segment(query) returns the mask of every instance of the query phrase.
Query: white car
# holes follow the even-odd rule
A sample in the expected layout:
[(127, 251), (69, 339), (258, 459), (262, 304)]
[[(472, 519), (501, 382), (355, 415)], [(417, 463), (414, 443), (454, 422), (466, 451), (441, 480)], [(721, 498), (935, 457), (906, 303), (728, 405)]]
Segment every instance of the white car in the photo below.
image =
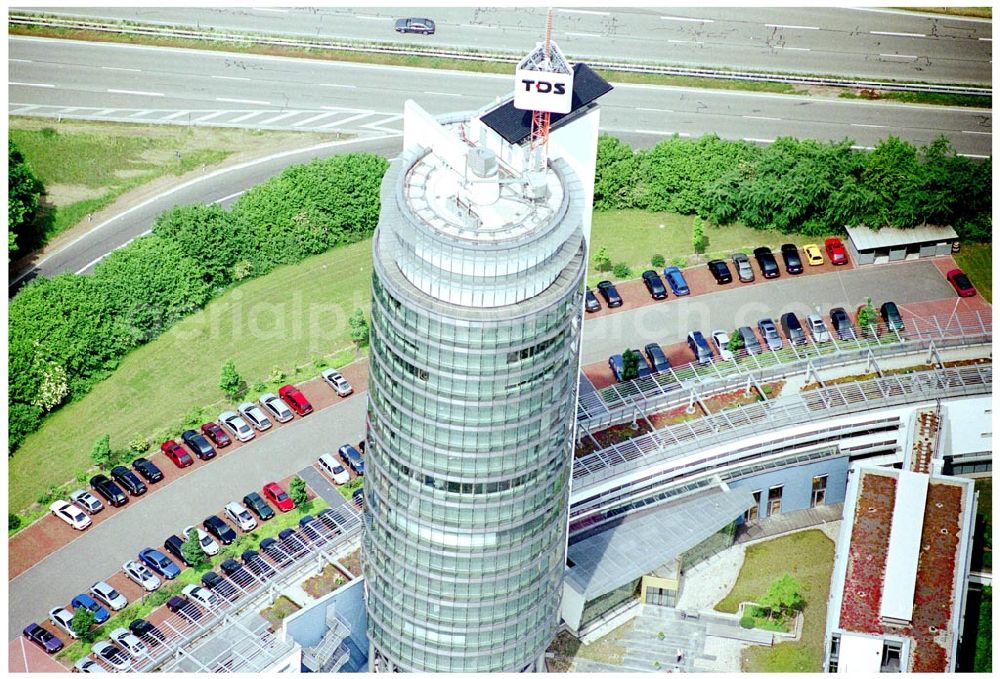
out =
[(86, 490), (78, 489), (70, 493), (69, 498), (75, 503), (91, 514), (95, 514), (99, 512), (103, 509), (103, 505), (100, 500)]
[(345, 467), (335, 460), (331, 454), (326, 453), (319, 458), (318, 463), (320, 467), (336, 484), (340, 485), (350, 481), (350, 476)]
[(88, 657), (84, 657), (77, 661), (74, 665), (75, 671), (82, 673), (107, 673), (107, 671), (99, 664), (94, 660)]
[(112, 640), (134, 658), (149, 654), (146, 644), (128, 630), (124, 628), (116, 628), (109, 635)]
[(272, 427), (272, 423), (256, 404), (249, 402), (245, 402), (239, 405), (238, 410), (241, 416), (251, 424), (256, 430), (264, 431)]
[(125, 562), (122, 566), (122, 570), (126, 576), (145, 590), (149, 592), (154, 591), (161, 586), (161, 581), (158, 576), (153, 573), (143, 564), (138, 561), (132, 560)]
[(331, 369), (326, 369), (321, 374), (322, 379), (332, 387), (340, 397), (345, 397), (353, 393), (353, 389), (346, 379), (342, 374), (335, 370)]
[(724, 360), (734, 360), (734, 355), (727, 347), (730, 340), (729, 335), (723, 331), (717, 330), (712, 333), (712, 338), (720, 356)]
[(236, 502), (231, 502), (225, 506), (224, 511), (225, 515), (245, 532), (249, 532), (257, 527), (257, 522), (246, 508)]
[(820, 315), (816, 314), (811, 314), (807, 316), (807, 324), (814, 342), (818, 343), (831, 341), (831, 335)]
[(226, 411), (220, 414), (218, 422), (227, 431), (240, 441), (245, 442), (251, 440), (255, 437), (255, 433), (251, 427), (237, 413), (230, 411)]
[(214, 593), (207, 589), (193, 584), (184, 587), (181, 593), (200, 604), (207, 609), (213, 609), (217, 607), (221, 604), (221, 600)]
[(220, 548), (218, 544), (207, 532), (200, 528), (193, 526), (187, 526), (183, 532), (183, 538), (186, 539), (189, 537), (191, 531), (196, 531), (199, 544), (206, 555), (211, 556), (218, 554)]
[(131, 669), (131, 662), (127, 655), (119, 648), (106, 641), (100, 641), (92, 646), (91, 651), (110, 665), (117, 671), (127, 671)]
[(284, 400), (272, 393), (265, 393), (260, 397), (259, 401), (264, 410), (271, 414), (277, 421), (282, 423), (287, 422), (293, 419), (294, 415), (292, 411)]
[(105, 581), (98, 581), (90, 588), (90, 592), (97, 600), (106, 604), (111, 610), (116, 611), (123, 609), (127, 605), (128, 601), (126, 597)]
[(84, 530), (92, 524), (92, 520), (80, 507), (62, 500), (57, 500), (50, 505), (51, 513), (77, 530)]
[(71, 624), (73, 614), (65, 608), (57, 607), (50, 610), (48, 616), (53, 625), (69, 635), (69, 636), (77, 640), (78, 636), (73, 630)]

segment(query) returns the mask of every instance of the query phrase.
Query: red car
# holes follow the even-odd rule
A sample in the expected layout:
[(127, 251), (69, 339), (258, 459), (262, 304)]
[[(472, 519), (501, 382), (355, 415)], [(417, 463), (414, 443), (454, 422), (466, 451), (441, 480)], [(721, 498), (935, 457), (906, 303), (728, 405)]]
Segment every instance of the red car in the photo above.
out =
[(231, 439), (218, 423), (214, 422), (209, 422), (201, 425), (201, 430), (219, 449), (230, 445)]
[(293, 501), (279, 484), (275, 482), (270, 482), (263, 487), (262, 491), (264, 496), (284, 512), (290, 511), (295, 506)]
[(161, 444), (161, 451), (179, 468), (183, 468), (193, 464), (193, 459), (190, 454), (186, 451), (174, 440), (169, 440)]
[(946, 277), (960, 297), (971, 297), (977, 294), (975, 289), (968, 277), (961, 269), (952, 269), (946, 275)]
[(278, 394), (289, 406), (294, 411), (301, 416), (311, 413), (313, 411), (313, 407), (299, 389), (290, 384), (282, 386), (279, 390)]
[(839, 238), (833, 237), (825, 240), (825, 248), (832, 264), (835, 265), (843, 265), (848, 263), (848, 259), (846, 250), (843, 244)]

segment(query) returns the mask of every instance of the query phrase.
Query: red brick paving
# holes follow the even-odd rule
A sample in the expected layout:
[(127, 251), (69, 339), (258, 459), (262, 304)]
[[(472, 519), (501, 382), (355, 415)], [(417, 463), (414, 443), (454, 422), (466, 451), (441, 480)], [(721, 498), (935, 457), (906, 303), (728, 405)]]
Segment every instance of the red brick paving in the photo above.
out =
[(8, 672), (13, 673), (45, 673), (68, 672), (69, 670), (32, 642), (20, 635), (9, 643), (8, 650)]

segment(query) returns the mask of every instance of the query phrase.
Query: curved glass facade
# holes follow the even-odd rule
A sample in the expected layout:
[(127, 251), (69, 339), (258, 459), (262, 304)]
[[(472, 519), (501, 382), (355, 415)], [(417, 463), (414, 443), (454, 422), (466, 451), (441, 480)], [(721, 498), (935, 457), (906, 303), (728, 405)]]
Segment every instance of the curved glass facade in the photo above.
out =
[[(366, 579), (370, 640), (378, 661), (393, 669), (432, 672), (521, 671), (533, 665), (552, 641), (558, 624), (564, 566), (586, 250), (574, 197), (580, 187), (565, 165), (554, 166), (549, 175), (561, 186), (546, 217), (501, 245), (507, 255), (499, 256), (496, 241), (478, 248), (473, 238), (456, 244), (453, 235), (423, 223), (399, 185), (408, 183), (428, 155), (408, 154), (384, 179), (382, 216), (375, 236), (366, 460), (364, 570)], [(436, 279), (429, 258), (414, 258), (417, 248), (429, 248), (436, 237), (443, 253), (460, 248), (464, 265), (447, 267), (440, 279), (463, 294), (437, 293), (422, 283)], [(483, 301), (484, 293), (490, 300), (517, 299), (516, 303), (495, 306)]]

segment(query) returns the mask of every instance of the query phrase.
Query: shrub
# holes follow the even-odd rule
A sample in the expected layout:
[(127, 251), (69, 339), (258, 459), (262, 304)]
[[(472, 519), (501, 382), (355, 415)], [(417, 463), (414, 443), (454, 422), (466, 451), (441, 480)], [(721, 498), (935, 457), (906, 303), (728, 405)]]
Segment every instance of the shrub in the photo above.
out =
[(620, 279), (627, 279), (631, 277), (631, 269), (625, 262), (620, 262), (615, 264), (613, 268), (613, 272), (616, 277)]
[(230, 359), (223, 364), (221, 370), (219, 387), (228, 398), (235, 400), (244, 394), (247, 389), (246, 383), (237, 371), (234, 362)]
[(666, 261), (663, 255), (659, 254), (654, 254), (651, 259), (651, 265), (656, 268), (664, 267)]
[(726, 348), (732, 352), (736, 352), (743, 349), (745, 345), (743, 338), (737, 330), (734, 330), (730, 335)]
[(276, 384), (283, 381), (286, 377), (286, 374), (279, 366), (273, 367), (268, 380)]
[(707, 236), (705, 235), (701, 218), (695, 215), (693, 222), (692, 233), (692, 243), (695, 253), (699, 254), (703, 254), (707, 248), (708, 242)]
[(95, 620), (95, 613), (82, 606), (74, 610), (70, 625), (71, 628), (81, 640), (88, 643), (93, 640), (91, 629)]
[(128, 442), (128, 448), (130, 452), (137, 456), (141, 455), (146, 452), (147, 452), (151, 444), (150, 439), (141, 435), (138, 435)]
[(602, 246), (594, 256), (595, 269), (600, 272), (606, 272), (611, 270), (612, 268), (611, 260), (606, 247)]
[(739, 623), (740, 627), (747, 629), (753, 629), (755, 626), (755, 622), (753, 617), (749, 615), (746, 615), (740, 618)]
[(194, 569), (208, 562), (208, 558), (201, 546), (198, 539), (198, 534), (197, 530), (191, 530), (187, 536), (181, 548), (181, 552)]
[(308, 495), (306, 491), (306, 485), (303, 479), (298, 476), (296, 476), (291, 479), (289, 486), (289, 494), (296, 507), (300, 507), (308, 501)]
[(265, 392), (267, 388), (266, 384), (262, 382), (255, 382), (252, 386), (252, 391), (258, 394)]
[(368, 345), (369, 339), (369, 326), (362, 309), (356, 309), (348, 320), (350, 328), (351, 339), (359, 349)]
[(675, 266), (681, 269), (685, 268), (687, 266), (688, 262), (687, 258), (682, 256), (677, 256), (670, 259), (671, 266)]
[(640, 356), (637, 351), (630, 349), (626, 349), (622, 355), (623, 360), (622, 381), (633, 379), (638, 376), (638, 371)]
[(857, 318), (858, 325), (864, 333), (869, 334), (872, 332), (871, 326), (877, 322), (878, 315), (872, 304), (871, 297), (868, 297), (864, 306), (859, 310)]
[(113, 457), (110, 445), (110, 436), (106, 434), (96, 440), (93, 445), (90, 454), (91, 460), (99, 467), (103, 469), (108, 469), (112, 464)]
[(9, 513), (8, 524), (8, 531), (15, 530), (21, 527), (23, 520), (21, 516), (17, 514), (13, 513)]

